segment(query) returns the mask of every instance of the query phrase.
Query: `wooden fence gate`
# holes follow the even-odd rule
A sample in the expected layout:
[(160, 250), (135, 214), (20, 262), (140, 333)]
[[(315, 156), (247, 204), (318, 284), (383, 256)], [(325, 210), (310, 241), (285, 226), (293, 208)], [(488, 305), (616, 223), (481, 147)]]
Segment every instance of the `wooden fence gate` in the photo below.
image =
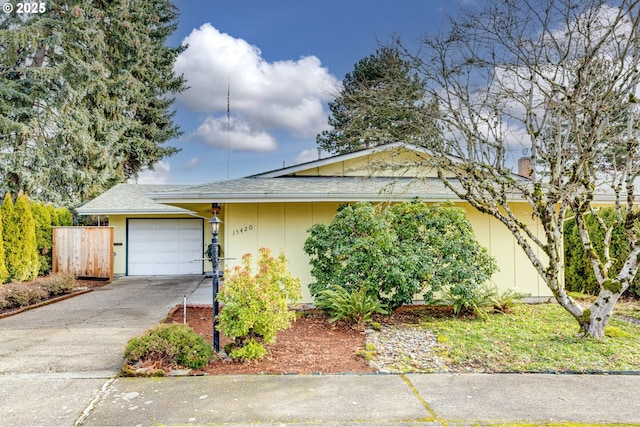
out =
[(73, 273), (77, 278), (99, 278), (113, 280), (113, 257), (114, 227), (99, 226), (101, 227), (53, 227), (52, 244), (52, 272), (58, 272)]

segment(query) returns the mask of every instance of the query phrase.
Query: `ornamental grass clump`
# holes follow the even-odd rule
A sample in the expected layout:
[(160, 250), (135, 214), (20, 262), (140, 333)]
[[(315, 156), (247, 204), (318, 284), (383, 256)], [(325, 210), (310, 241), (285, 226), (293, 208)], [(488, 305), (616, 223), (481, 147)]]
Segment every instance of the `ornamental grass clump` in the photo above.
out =
[(274, 341), (278, 331), (289, 328), (295, 317), (295, 312), (289, 309), (289, 304), (299, 301), (301, 297), (301, 281), (290, 273), (287, 268), (287, 259), (282, 252), (277, 258), (272, 257), (270, 249), (261, 247), (258, 263), (258, 272), (253, 274), (251, 254), (243, 255), (242, 266), (237, 266), (228, 276), (225, 282), (223, 291), (218, 296), (218, 300), (224, 305), (219, 317), (219, 327), (221, 332), (235, 341), (224, 349), (234, 359), (248, 360), (260, 358), (266, 354), (263, 344), (267, 344)]

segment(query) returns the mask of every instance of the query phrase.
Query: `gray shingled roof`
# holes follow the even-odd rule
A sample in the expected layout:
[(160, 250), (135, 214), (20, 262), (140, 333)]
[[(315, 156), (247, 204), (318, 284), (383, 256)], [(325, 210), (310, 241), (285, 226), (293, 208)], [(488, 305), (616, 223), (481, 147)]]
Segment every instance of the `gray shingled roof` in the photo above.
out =
[(172, 206), (160, 204), (147, 197), (147, 193), (161, 193), (165, 191), (174, 192), (185, 187), (182, 185), (154, 185), (132, 184), (119, 184), (99, 196), (76, 209), (77, 213), (81, 215), (98, 215), (121, 214), (125, 213), (132, 214), (183, 214), (189, 212), (184, 209)]
[[(370, 201), (398, 201), (418, 198), (428, 201), (458, 200), (457, 196), (451, 191), (437, 178), (416, 179), (411, 178), (371, 177), (341, 176), (337, 177), (323, 176), (294, 176), (297, 172), (307, 170), (311, 167), (366, 155), (378, 150), (394, 148), (403, 144), (397, 143), (349, 154), (336, 156), (244, 178), (191, 186), (119, 184), (76, 210), (80, 215), (139, 214), (184, 214), (190, 211), (169, 205), (173, 204), (218, 202), (225, 203), (260, 202), (341, 202)], [(612, 195), (607, 192), (595, 196), (597, 201), (608, 202), (612, 201)], [(512, 195), (512, 201), (523, 200), (517, 195)], [(526, 179), (515, 175), (513, 179)]]
[(218, 201), (223, 203), (234, 202), (299, 201), (337, 201), (341, 202), (385, 200), (405, 200), (417, 197), (426, 200), (437, 200), (441, 201), (458, 198), (444, 186), (439, 179), (418, 180), (414, 179), (345, 177), (304, 176), (300, 177), (260, 178), (253, 177), (217, 182), (182, 188), (179, 193), (165, 192), (150, 192), (149, 197), (160, 203), (196, 203)]

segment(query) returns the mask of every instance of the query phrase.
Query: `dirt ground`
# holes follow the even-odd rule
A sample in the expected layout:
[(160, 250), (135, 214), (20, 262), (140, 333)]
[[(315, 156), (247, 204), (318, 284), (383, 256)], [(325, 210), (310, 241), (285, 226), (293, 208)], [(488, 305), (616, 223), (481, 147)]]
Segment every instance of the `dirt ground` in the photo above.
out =
[[(364, 349), (365, 335), (363, 330), (339, 323), (331, 325), (322, 313), (312, 311), (301, 314), (288, 330), (279, 331), (275, 342), (266, 346), (268, 351), (267, 355), (259, 360), (248, 362), (225, 361), (220, 359), (211, 362), (202, 372), (210, 375), (221, 374), (279, 374), (296, 373), (300, 374), (319, 373), (362, 373), (375, 371), (364, 358), (356, 355), (356, 351)], [(212, 306), (187, 306), (187, 324), (211, 342), (212, 338)], [(172, 322), (182, 323), (184, 315), (183, 307), (179, 306), (170, 316)], [(220, 338), (220, 347), (231, 341), (221, 333)]]

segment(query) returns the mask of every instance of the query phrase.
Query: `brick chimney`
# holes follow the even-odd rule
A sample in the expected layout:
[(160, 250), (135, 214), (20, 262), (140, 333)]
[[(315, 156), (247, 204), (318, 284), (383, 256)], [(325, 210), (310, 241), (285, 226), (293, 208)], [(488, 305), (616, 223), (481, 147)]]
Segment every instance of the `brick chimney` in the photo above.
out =
[(532, 165), (530, 157), (523, 157), (518, 160), (518, 174), (524, 177), (525, 177), (529, 178), (531, 174)]

